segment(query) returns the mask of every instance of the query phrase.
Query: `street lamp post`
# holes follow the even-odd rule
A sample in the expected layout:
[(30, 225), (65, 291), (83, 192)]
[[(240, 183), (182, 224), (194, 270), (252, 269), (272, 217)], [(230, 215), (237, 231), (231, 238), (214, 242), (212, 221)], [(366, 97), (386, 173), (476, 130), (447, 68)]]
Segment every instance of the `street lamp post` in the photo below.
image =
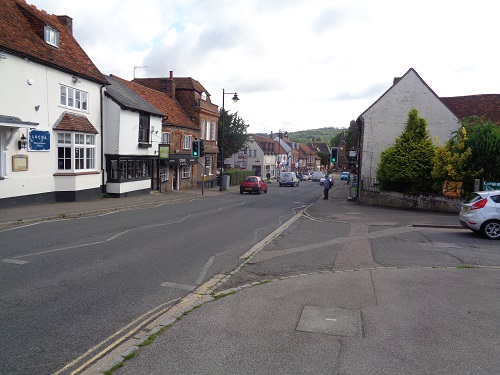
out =
[(224, 123), (225, 115), (225, 105), (224, 107), (225, 99), (225, 95), (234, 95), (232, 99), (234, 103), (237, 103), (239, 99), (236, 92), (226, 93), (224, 88), (223, 90), (222, 110), (221, 114), (222, 118), (222, 126), (221, 143), (220, 147), (221, 151), (221, 157), (220, 178), (220, 187), (219, 191), (223, 191), (222, 180), (223, 173), (224, 159), (224, 139), (225, 127)]

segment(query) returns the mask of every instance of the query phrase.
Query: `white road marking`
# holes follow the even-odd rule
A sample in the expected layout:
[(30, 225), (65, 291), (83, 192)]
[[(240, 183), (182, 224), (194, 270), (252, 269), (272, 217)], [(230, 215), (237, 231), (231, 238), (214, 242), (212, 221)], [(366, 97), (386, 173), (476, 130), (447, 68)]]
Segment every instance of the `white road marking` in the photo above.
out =
[(23, 265), (30, 262), (21, 260), (13, 259), (3, 259), (2, 262), (7, 263), (14, 264)]
[(196, 282), (196, 285), (200, 285), (203, 281), (207, 274), (215, 258), (215, 256), (211, 256), (203, 268)]

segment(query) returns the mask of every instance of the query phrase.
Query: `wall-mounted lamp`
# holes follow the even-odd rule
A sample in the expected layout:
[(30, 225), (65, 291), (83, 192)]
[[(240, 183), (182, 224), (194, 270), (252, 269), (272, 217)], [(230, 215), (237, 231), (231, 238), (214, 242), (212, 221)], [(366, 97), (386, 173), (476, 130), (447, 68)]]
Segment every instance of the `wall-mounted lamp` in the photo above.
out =
[(81, 79), (76, 76), (73, 76), (73, 82), (76, 83), (80, 83), (81, 81)]
[(40, 110), (40, 105), (36, 105), (35, 108), (35, 109), (38, 113), (39, 108)]
[(27, 140), (24, 134), (22, 134), (20, 140), (18, 142), (18, 149), (20, 150), (22, 149), (26, 149), (27, 145)]

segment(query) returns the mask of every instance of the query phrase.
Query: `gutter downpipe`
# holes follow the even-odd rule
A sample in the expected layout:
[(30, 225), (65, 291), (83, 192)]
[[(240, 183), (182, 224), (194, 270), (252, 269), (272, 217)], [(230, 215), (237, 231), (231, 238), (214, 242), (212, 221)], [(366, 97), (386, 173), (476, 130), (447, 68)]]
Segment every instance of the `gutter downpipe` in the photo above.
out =
[(104, 136), (103, 127), (103, 91), (102, 91), (105, 86), (106, 85), (101, 85), (100, 92), (100, 115), (101, 143), (101, 193), (103, 194), (107, 191), (105, 191), (104, 170), (104, 157), (103, 140)]

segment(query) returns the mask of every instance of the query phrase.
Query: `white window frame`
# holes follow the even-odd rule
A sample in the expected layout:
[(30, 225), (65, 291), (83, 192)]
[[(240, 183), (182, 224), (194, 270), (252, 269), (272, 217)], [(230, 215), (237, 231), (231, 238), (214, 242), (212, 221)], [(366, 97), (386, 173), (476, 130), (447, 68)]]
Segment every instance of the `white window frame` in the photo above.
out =
[(207, 133), (206, 130), (206, 121), (207, 120), (203, 119), (201, 121), (201, 139), (208, 139), (206, 138), (205, 138)]
[(192, 136), (190, 135), (183, 135), (183, 149), (186, 150), (190, 150), (192, 146)]
[[(96, 171), (96, 138), (95, 134), (72, 132), (56, 132), (57, 146), (57, 170), (67, 172), (77, 172)], [(62, 154), (60, 154), (61, 149), (63, 149)]]
[(211, 122), (211, 140), (216, 140), (216, 124), (215, 122)]
[(170, 132), (162, 132), (161, 141), (161, 143), (166, 144), (170, 144), (170, 140), (171, 134)]
[(45, 25), (44, 26), (44, 41), (48, 44), (53, 46), (59, 48), (59, 31), (49, 26)]
[(88, 106), (89, 102), (89, 97), (88, 92), (76, 89), (72, 87), (60, 84), (59, 97), (59, 105), (63, 107), (83, 112), (89, 112)]
[(181, 172), (182, 179), (186, 179), (191, 177), (191, 166), (189, 165), (182, 165)]
[(160, 176), (160, 180), (161, 182), (165, 182), (169, 180), (169, 166), (167, 165), (163, 165), (165, 166), (160, 166), (159, 171)]

